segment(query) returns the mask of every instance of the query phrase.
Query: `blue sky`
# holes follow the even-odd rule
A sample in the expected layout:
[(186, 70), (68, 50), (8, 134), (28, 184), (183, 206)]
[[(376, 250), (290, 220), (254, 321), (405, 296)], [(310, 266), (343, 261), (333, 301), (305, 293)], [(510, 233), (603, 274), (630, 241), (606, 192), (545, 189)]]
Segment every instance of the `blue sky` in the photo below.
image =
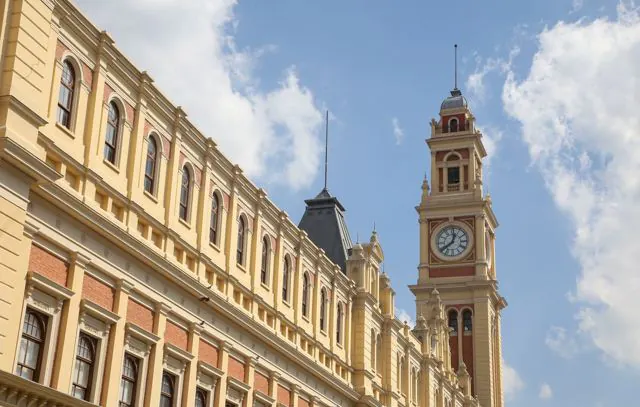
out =
[[(503, 343), (509, 406), (599, 406), (632, 405), (640, 364), (640, 333), (631, 321), (640, 302), (634, 294), (640, 286), (631, 256), (640, 246), (633, 232), (640, 224), (640, 215), (634, 207), (640, 189), (632, 175), (640, 164), (640, 149), (634, 129), (640, 127), (634, 108), (640, 100), (640, 18), (632, 3), (587, 0), (487, 1), (342, 1), (256, 0), (191, 2), (142, 0), (134, 5), (122, 0), (111, 10), (101, 2), (82, 0), (79, 7), (108, 32), (141, 69), (148, 69), (169, 98), (182, 106), (198, 124), (269, 193), (270, 198), (297, 222), (304, 211), (304, 199), (314, 196), (322, 187), (323, 110), (330, 109), (329, 189), (346, 207), (351, 236), (367, 240), (375, 222), (385, 253), (385, 271), (391, 276), (399, 307), (414, 316), (413, 298), (406, 286), (417, 281), (418, 228), (416, 211), (422, 179), (430, 164), (426, 143), (430, 121), (453, 86), (453, 43), (459, 44), (459, 84), (480, 124), (493, 146), (487, 182), (499, 221), (496, 259), (501, 292), (510, 304), (503, 314)], [(123, 20), (113, 9), (123, 10), (132, 17)], [(178, 14), (189, 24), (172, 24)]]

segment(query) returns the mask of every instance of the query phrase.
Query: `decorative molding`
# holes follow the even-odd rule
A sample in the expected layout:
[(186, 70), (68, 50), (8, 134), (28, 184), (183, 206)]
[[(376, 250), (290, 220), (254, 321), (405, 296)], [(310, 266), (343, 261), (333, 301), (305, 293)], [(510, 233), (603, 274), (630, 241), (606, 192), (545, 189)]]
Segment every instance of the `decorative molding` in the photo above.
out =
[(203, 361), (198, 361), (198, 364), (197, 362), (199, 372), (207, 375), (213, 378), (218, 380), (222, 378), (224, 376), (225, 372)]
[(134, 324), (127, 322), (126, 325), (126, 329), (127, 335), (131, 335), (131, 336), (136, 338), (148, 345), (153, 345), (157, 343), (160, 339), (160, 337), (141, 328)]
[(74, 295), (73, 291), (54, 282), (41, 274), (29, 271), (27, 273), (27, 291), (29, 295), (34, 288), (50, 295), (60, 301), (68, 300)]
[(82, 299), (80, 303), (82, 311), (108, 324), (115, 324), (120, 320), (120, 316), (87, 299)]

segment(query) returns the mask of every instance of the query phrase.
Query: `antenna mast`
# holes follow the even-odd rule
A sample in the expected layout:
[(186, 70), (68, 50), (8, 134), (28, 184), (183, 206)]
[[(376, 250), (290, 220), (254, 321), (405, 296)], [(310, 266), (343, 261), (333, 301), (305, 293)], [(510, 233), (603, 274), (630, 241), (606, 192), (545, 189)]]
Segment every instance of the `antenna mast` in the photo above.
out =
[(457, 89), (457, 44), (454, 44), (454, 89)]
[(326, 110), (326, 114), (325, 133), (325, 157), (324, 186), (324, 190), (327, 190), (328, 158), (328, 132), (329, 118), (329, 114), (328, 110)]

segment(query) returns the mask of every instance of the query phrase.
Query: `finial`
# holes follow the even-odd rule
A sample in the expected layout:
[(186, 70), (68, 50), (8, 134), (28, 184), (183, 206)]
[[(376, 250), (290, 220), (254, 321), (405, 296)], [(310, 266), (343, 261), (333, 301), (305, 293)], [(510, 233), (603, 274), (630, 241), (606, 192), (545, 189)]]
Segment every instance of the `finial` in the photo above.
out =
[(373, 225), (373, 229), (372, 233), (375, 234), (376, 234), (376, 223), (374, 220)]
[(324, 190), (327, 190), (328, 168), (328, 133), (329, 117), (329, 113), (327, 109), (326, 111), (325, 126), (325, 161), (324, 182)]

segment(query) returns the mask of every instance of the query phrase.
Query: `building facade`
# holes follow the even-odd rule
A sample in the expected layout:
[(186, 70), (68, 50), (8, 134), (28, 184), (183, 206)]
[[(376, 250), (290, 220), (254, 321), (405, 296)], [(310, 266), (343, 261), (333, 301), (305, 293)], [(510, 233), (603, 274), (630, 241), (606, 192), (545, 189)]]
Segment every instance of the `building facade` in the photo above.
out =
[(466, 103), (445, 101), (428, 143), (432, 153), (432, 186), (425, 185), (418, 210), (421, 228), (419, 277), (414, 287), (418, 318), (414, 329), (396, 319), (390, 278), (380, 270), (384, 255), (375, 231), (366, 243), (351, 243), (340, 202), (325, 190), (310, 201), (298, 226), (218, 150), (214, 141), (204, 135), (153, 84), (153, 80), (124, 58), (107, 33), (98, 29), (68, 0), (0, 0), (0, 264), (0, 406), (274, 407), (359, 406), (421, 407), (502, 406), (500, 342), (500, 311), (506, 304), (497, 291), (492, 236), (497, 223), (481, 187), (483, 146)]

